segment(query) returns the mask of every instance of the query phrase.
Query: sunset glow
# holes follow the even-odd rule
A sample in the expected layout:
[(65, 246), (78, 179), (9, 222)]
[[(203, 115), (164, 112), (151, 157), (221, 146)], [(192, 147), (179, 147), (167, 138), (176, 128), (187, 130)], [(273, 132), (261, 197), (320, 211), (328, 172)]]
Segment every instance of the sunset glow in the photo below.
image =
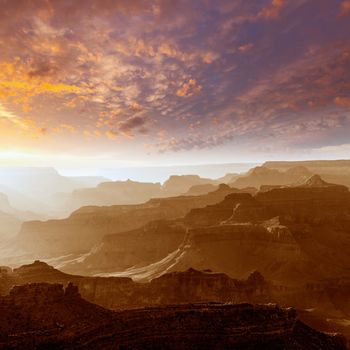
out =
[[(283, 0), (245, 1), (130, 1), (19, 1), (0, 2), (0, 147), (3, 151), (1, 159), (31, 159), (48, 152), (48, 158), (60, 154), (81, 156), (106, 157), (112, 161), (162, 163), (188, 163), (201, 158), (211, 161), (259, 161), (272, 158), (298, 159), (311, 158), (337, 158), (337, 149), (346, 149), (350, 143), (350, 97), (349, 92), (350, 44), (349, 40), (350, 14), (348, 1)], [(16, 149), (30, 150), (29, 154), (12, 151)]]

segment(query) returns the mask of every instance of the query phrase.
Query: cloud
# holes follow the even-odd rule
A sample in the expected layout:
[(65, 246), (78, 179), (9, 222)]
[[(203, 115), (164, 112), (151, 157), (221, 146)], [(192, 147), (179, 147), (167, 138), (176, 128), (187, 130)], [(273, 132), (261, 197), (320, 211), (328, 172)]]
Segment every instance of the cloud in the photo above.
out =
[(244, 53), (250, 50), (254, 47), (254, 44), (252, 43), (248, 43), (243, 45), (242, 45), (238, 47), (238, 51)]
[(350, 0), (343, 0), (340, 5), (340, 16), (347, 16), (350, 12)]
[(30, 102), (35, 96), (45, 94), (63, 95), (70, 94), (81, 94), (90, 93), (91, 89), (87, 87), (81, 87), (76, 85), (63, 83), (64, 82), (56, 82), (45, 79), (39, 74), (32, 75), (27, 66), (20, 61), (14, 63), (6, 62), (0, 62), (0, 100), (6, 101), (10, 100), (17, 104), (21, 104), (22, 108), (25, 112), (32, 108)]
[(133, 131), (137, 128), (140, 133), (145, 133), (146, 128), (145, 130), (144, 126), (146, 122), (146, 118), (141, 116), (134, 116), (118, 123), (118, 130), (124, 134), (125, 135), (129, 136), (133, 136)]
[(198, 84), (196, 80), (194, 79), (189, 79), (188, 82), (183, 83), (181, 87), (176, 91), (176, 95), (180, 97), (190, 97), (201, 92), (202, 88), (202, 86)]
[(8, 110), (0, 103), (0, 118), (11, 119), (16, 119), (17, 117), (16, 115)]
[(29, 127), (34, 123), (30, 120), (23, 119), (19, 117), (12, 112), (10, 111), (4, 106), (3, 106), (0, 101), (0, 119), (2, 119), (10, 123), (15, 126), (19, 127), (22, 129), (29, 129)]
[(258, 17), (260, 17), (268, 20), (271, 19), (278, 19), (280, 15), (280, 13), (282, 9), (285, 4), (285, 0), (272, 0), (270, 5), (264, 8), (259, 12)]
[(345, 107), (349, 107), (350, 109), (350, 97), (336, 97), (334, 100), (335, 103), (340, 106)]
[(117, 138), (118, 133), (114, 131), (110, 130), (108, 130), (107, 132), (106, 130), (106, 135), (108, 138), (113, 140)]
[(318, 148), (314, 148), (311, 150), (311, 154), (317, 156), (318, 158), (322, 157), (323, 158), (344, 159), (348, 159), (349, 158), (350, 150), (350, 146), (349, 142), (344, 144), (323, 146)]
[[(80, 141), (86, 147), (107, 148), (114, 139), (121, 143), (126, 136), (133, 150), (144, 142), (152, 143), (163, 150), (183, 150), (212, 148), (239, 142), (242, 147), (254, 142), (260, 147), (263, 139), (274, 138), (274, 144), (295, 145), (309, 140), (320, 142), (329, 135), (348, 128), (344, 121), (348, 101), (350, 45), (345, 33), (350, 29), (348, 22), (339, 20), (333, 3), (304, 0), (287, 1), (279, 0), (251, 1), (203, 1), (199, 7), (197, 2), (163, 0), (145, 1), (84, 1), (2, 1), (0, 36), (0, 103), (6, 107), (7, 118), (2, 118), (3, 123), (28, 132), (26, 142), (31, 145), (33, 130), (46, 130), (45, 140), (56, 147), (78, 145)], [(341, 10), (344, 15), (348, 13), (346, 1), (342, 1)], [(15, 117), (19, 110), (22, 118)], [(280, 141), (287, 134), (288, 140)], [(283, 13), (283, 21), (277, 20)]]
[(62, 129), (68, 130), (69, 132), (74, 133), (76, 132), (76, 127), (72, 126), (74, 125), (68, 124), (61, 124), (60, 127)]

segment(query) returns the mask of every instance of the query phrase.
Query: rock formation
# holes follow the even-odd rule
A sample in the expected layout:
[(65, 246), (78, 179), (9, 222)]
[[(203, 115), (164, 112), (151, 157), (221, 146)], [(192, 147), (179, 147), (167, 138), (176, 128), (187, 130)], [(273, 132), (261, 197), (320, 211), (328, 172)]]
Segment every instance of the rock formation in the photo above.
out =
[(139, 228), (153, 220), (169, 219), (180, 218), (187, 214), (191, 209), (201, 207), (219, 202), (228, 194), (236, 191), (228, 186), (223, 186), (214, 191), (206, 195), (196, 196), (182, 196), (165, 198), (153, 199), (143, 204), (135, 205), (121, 205), (106, 207), (99, 207), (91, 206), (82, 208), (73, 213), (67, 219), (57, 220), (51, 220), (44, 222), (36, 221), (24, 223), (15, 243), (16, 247), (20, 248), (41, 258), (55, 256), (66, 255), (72, 253), (87, 253), (95, 244), (100, 243), (102, 237), (111, 234), (115, 234)]
[(21, 211), (16, 209), (12, 207), (10, 203), (7, 195), (0, 193), (0, 242), (6, 240), (15, 236), (19, 232), (22, 222), (26, 220), (33, 220), (39, 218), (40, 216), (31, 212), (27, 211)]
[[(221, 187), (221, 188), (225, 188), (229, 187), (226, 183), (221, 183), (217, 185), (211, 184), (195, 185), (190, 188), (184, 195), (193, 196), (197, 196), (206, 194), (217, 190)], [(231, 187), (231, 193), (248, 193), (255, 194), (257, 191), (257, 189), (253, 187), (249, 187), (241, 189), (239, 189)]]
[(281, 171), (285, 171), (293, 167), (297, 166), (301, 166), (305, 167), (314, 173), (318, 174), (326, 181), (332, 183), (340, 184), (345, 186), (350, 187), (350, 160), (319, 160), (317, 161), (273, 161), (265, 162), (263, 166), (270, 169), (275, 169)]
[(164, 192), (169, 196), (172, 196), (186, 193), (191, 187), (196, 185), (211, 184), (215, 184), (215, 180), (210, 179), (202, 178), (197, 175), (184, 175), (180, 176), (178, 175), (170, 176), (168, 180), (164, 182), (163, 187)]
[[(193, 205), (192, 199), (197, 198), (197, 204), (183, 219), (171, 220), (158, 220), (137, 229), (105, 236), (100, 244), (84, 257), (63, 267), (65, 271), (85, 274), (108, 273), (115, 276), (130, 276), (141, 279), (153, 278), (167, 271), (182, 270), (192, 267), (201, 270), (208, 268), (224, 272), (233, 277), (244, 278), (250, 271), (258, 269), (268, 278), (283, 284), (292, 285), (338, 276), (349, 276), (350, 260), (348, 254), (350, 223), (350, 195), (346, 187), (339, 185), (330, 185), (314, 176), (301, 185), (294, 187), (287, 186), (257, 193), (254, 197), (247, 193), (230, 193), (219, 203), (202, 206), (198, 199), (207, 197), (177, 197), (184, 214), (185, 198)], [(161, 206), (174, 205), (174, 199), (164, 199)]]
[(54, 168), (44, 167), (2, 167), (0, 174), (0, 192), (7, 194), (12, 206), (18, 210), (25, 211), (32, 211), (36, 213), (40, 213), (43, 218), (45, 213), (45, 215), (61, 215), (59, 205), (54, 195), (58, 193), (69, 193), (81, 187), (94, 186), (98, 183), (106, 179), (99, 177), (68, 177), (60, 175)]
[(264, 185), (275, 186), (289, 185), (302, 182), (313, 174), (307, 168), (300, 166), (294, 167), (289, 169), (285, 171), (280, 171), (276, 169), (272, 169), (263, 166), (259, 166), (252, 169), (245, 175), (240, 176), (240, 177), (230, 184), (230, 186), (240, 188), (248, 187), (252, 187), (259, 188)]
[(70, 284), (65, 288), (58, 284), (33, 284), (13, 288), (9, 295), (0, 299), (1, 318), (0, 323), (0, 347), (13, 349), (64, 348), (99, 349), (191, 349), (208, 348), (225, 349), (229, 348), (242, 349), (332, 349), (337, 350), (345, 349), (345, 340), (340, 336), (330, 336), (314, 330), (298, 320), (294, 309), (282, 309), (275, 305), (227, 304), (188, 304), (115, 312), (109, 311), (92, 304), (81, 298), (76, 287)]
[(271, 285), (257, 272), (252, 273), (246, 280), (239, 280), (233, 279), (224, 274), (207, 271), (198, 271), (190, 268), (186, 271), (169, 273), (154, 279), (147, 283), (137, 283), (126, 277), (91, 277), (66, 274), (40, 261), (6, 272), (0, 276), (0, 290), (2, 295), (6, 295), (13, 286), (31, 283), (50, 283), (67, 285), (71, 282), (78, 286), (81, 294), (86, 300), (110, 309), (123, 309), (168, 304), (196, 302), (209, 302), (214, 301), (239, 303), (240, 302), (264, 303), (273, 301)]
[(128, 180), (126, 181), (104, 182), (93, 188), (87, 188), (75, 190), (65, 204), (70, 206), (71, 211), (87, 205), (106, 206), (118, 204), (134, 204), (143, 203), (152, 198), (162, 197), (162, 187), (160, 183), (145, 183)]

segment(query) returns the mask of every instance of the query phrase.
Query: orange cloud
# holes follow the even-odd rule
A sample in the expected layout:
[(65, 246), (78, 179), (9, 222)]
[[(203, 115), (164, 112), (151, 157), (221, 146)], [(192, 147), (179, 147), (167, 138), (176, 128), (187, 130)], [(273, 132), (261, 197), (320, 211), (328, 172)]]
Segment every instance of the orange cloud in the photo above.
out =
[(69, 124), (62, 124), (59, 126), (63, 129), (65, 129), (71, 132), (72, 133), (76, 132), (76, 128), (73, 125)]
[(0, 103), (0, 118), (13, 119), (17, 118), (17, 116), (10, 111), (8, 110)]
[(119, 41), (114, 44), (114, 48), (117, 52), (126, 56), (135, 56), (140, 57), (147, 56), (153, 58), (160, 59), (163, 57), (167, 57), (174, 58), (182, 62), (197, 61), (199, 58), (203, 63), (210, 64), (219, 58), (219, 54), (211, 51), (206, 51), (195, 49), (190, 52), (186, 52), (182, 50), (180, 50), (178, 46), (170, 40), (168, 41), (164, 41), (159, 44), (146, 43), (144, 40), (135, 38), (136, 37), (130, 37), (127, 42), (123, 42)]
[(116, 139), (117, 137), (117, 133), (111, 130), (107, 130), (109, 131), (105, 131), (107, 132), (105, 133), (108, 138), (111, 139)]
[(261, 17), (267, 19), (275, 19), (279, 18), (280, 14), (280, 12), (285, 3), (285, 0), (272, 0), (271, 4), (267, 7), (261, 10), (261, 11), (258, 15), (258, 17)]
[(209, 51), (210, 52), (206, 52), (202, 54), (202, 61), (207, 64), (211, 64), (213, 62), (217, 59), (218, 59), (219, 55), (220, 54), (216, 53)]
[(184, 83), (183, 84), (178, 90), (177, 89), (176, 95), (180, 97), (190, 97), (201, 92), (202, 88), (202, 86), (198, 84), (196, 80), (194, 79), (189, 79), (189, 81)]
[(77, 86), (69, 85), (60, 83), (56, 84), (49, 83), (45, 82), (35, 81), (32, 82), (28, 81), (0, 81), (0, 89), (10, 92), (10, 96), (13, 95), (11, 91), (17, 90), (24, 90), (32, 92), (36, 94), (49, 93), (77, 93), (83, 90)]
[(350, 107), (350, 98), (346, 97), (336, 97), (334, 100), (335, 103), (340, 106), (345, 107)]
[(39, 75), (35, 76), (31, 75), (26, 66), (17, 61), (16, 63), (0, 62), (0, 100), (5, 101), (10, 98), (17, 104), (22, 105), (23, 111), (27, 113), (30, 109), (30, 105), (29, 102), (32, 97), (43, 94), (80, 94), (93, 91), (89, 88), (76, 86), (59, 82), (48, 81)]
[(242, 45), (238, 47), (238, 51), (239, 51), (243, 53), (247, 52), (248, 51), (254, 47), (254, 44), (252, 43), (248, 43), (243, 45)]
[(350, 0), (344, 0), (340, 5), (340, 16), (347, 16), (350, 12)]

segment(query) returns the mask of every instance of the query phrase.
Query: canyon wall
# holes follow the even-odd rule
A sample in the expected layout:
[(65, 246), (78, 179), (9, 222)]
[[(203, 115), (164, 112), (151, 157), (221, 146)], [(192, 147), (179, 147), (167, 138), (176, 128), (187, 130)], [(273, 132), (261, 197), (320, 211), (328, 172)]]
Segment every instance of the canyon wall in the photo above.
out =
[(328, 349), (341, 350), (346, 348), (344, 339), (340, 336), (333, 336), (318, 332), (300, 322), (294, 309), (283, 309), (275, 305), (227, 304), (214, 303), (174, 305), (153, 308), (123, 311), (114, 313), (87, 302), (81, 298), (77, 288), (70, 284), (65, 289), (59, 284), (33, 284), (14, 288), (9, 295), (0, 298), (0, 308), (2, 316), (0, 323), (0, 347), (16, 349), (60, 348), (101, 349), (191, 349), (208, 348), (225, 349), (229, 348), (242, 349)]

